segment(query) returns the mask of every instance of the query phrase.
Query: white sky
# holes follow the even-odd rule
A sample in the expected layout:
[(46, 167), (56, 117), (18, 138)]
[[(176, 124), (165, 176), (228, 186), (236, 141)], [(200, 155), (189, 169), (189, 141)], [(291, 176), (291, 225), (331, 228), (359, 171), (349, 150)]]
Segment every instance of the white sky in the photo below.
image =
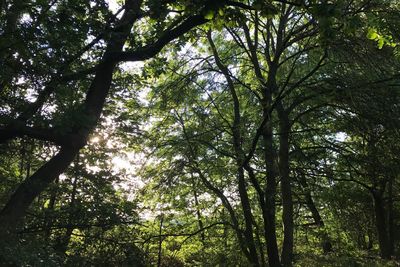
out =
[(107, 2), (109, 6), (109, 9), (114, 13), (116, 13), (120, 7), (120, 6), (117, 2), (116, 0), (105, 0), (105, 2)]

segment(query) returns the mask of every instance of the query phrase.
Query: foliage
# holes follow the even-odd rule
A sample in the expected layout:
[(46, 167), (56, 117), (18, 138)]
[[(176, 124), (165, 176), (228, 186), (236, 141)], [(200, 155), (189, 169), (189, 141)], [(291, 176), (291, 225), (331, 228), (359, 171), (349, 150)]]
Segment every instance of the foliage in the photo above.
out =
[(33, 266), (282, 266), (397, 266), (400, 252), (399, 155), (400, 101), (399, 70), (399, 2), (386, 0), (296, 1), (215, 1), (181, 0), (175, 1), (135, 0), (117, 1), (118, 11), (109, 9), (111, 2), (102, 0), (22, 1), (0, 0), (0, 265)]

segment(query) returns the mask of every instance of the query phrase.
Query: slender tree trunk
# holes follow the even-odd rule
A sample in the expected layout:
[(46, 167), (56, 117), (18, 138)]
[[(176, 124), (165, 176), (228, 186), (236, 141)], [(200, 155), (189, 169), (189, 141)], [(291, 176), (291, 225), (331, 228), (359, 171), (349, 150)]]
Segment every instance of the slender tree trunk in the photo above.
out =
[[(243, 236), (243, 231), (240, 229), (239, 222), (236, 215), (234, 210), (229, 201), (223, 193), (217, 188), (213, 185), (208, 180), (202, 172), (198, 167), (195, 167), (195, 170), (199, 175), (205, 187), (206, 187), (213, 193), (220, 198), (221, 202), (228, 212), (231, 220), (232, 222), (233, 229), (235, 230), (236, 235), (239, 242), (239, 245), (244, 255), (245, 255), (249, 262), (253, 262), (249, 252), (248, 248), (245, 244), (246, 240)], [(193, 158), (194, 156), (194, 152), (191, 147), (190, 148), (189, 146), (192, 156)], [(184, 127), (184, 130), (185, 138), (189, 138), (188, 137)], [(190, 146), (190, 144), (188, 141), (189, 145)]]
[(395, 227), (393, 209), (393, 182), (394, 178), (390, 176), (390, 179), (388, 183), (388, 209), (387, 207), (388, 213), (388, 227), (389, 247), (389, 251), (390, 255), (395, 255)]
[(375, 216), (375, 221), (378, 237), (379, 246), (380, 254), (381, 258), (385, 259), (389, 259), (391, 255), (390, 248), (387, 223), (386, 216), (385, 205), (382, 194), (379, 192), (374, 191), (376, 192), (373, 192), (374, 208)]
[(249, 249), (251, 262), (252, 266), (260, 266), (258, 256), (254, 239), (253, 234), (253, 221), (250, 203), (246, 189), (244, 177), (244, 169), (239, 167), (238, 172), (239, 193), (245, 221), (245, 237), (248, 249)]
[(281, 258), (283, 266), (292, 266), (293, 254), (293, 247), (294, 243), (293, 238), (294, 227), (293, 218), (293, 210), (292, 191), (290, 177), (289, 154), (289, 138), (290, 124), (288, 116), (281, 103), (279, 103), (277, 107), (280, 126), (280, 134), (279, 138), (280, 142), (279, 147), (279, 167), (282, 199), (283, 213), (282, 217), (283, 221), (283, 230), (284, 238)]
[(255, 222), (254, 221), (255, 232), (255, 236), (259, 251), (260, 257), (260, 265), (263, 267), (267, 266), (266, 265), (266, 262), (264, 250), (263, 244), (260, 235), (260, 230), (257, 223)]
[(234, 118), (232, 126), (233, 140), (233, 148), (235, 152), (237, 171), (239, 195), (240, 197), (245, 223), (245, 230), (244, 234), (246, 242), (246, 247), (248, 248), (250, 256), (249, 260), (252, 266), (260, 266), (256, 246), (253, 235), (253, 220), (252, 211), (246, 185), (244, 170), (244, 155), (242, 147), (242, 130), (239, 99), (236, 92), (235, 86), (230, 76), (229, 69), (223, 63), (220, 58), (217, 50), (211, 36), (211, 32), (208, 30), (207, 36), (217, 65), (223, 74), (227, 82), (233, 102), (233, 116)]
[(321, 237), (320, 238), (322, 247), (324, 254), (331, 252), (332, 252), (332, 246), (328, 233), (326, 232), (324, 222), (316, 206), (308, 186), (306, 179), (306, 178), (303, 174), (299, 176), (300, 181), (299, 181), (305, 191), (305, 202), (307, 206), (310, 211), (315, 224), (316, 225), (320, 228), (321, 233)]

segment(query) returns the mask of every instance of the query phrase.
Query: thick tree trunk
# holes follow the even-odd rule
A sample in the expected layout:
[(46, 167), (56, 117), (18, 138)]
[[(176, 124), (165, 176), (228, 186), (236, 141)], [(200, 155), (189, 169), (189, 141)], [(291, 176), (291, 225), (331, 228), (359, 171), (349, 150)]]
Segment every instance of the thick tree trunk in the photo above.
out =
[(293, 218), (293, 210), (292, 191), (290, 177), (289, 154), (289, 138), (290, 124), (288, 116), (281, 103), (279, 103), (277, 107), (280, 124), (280, 134), (279, 138), (280, 142), (279, 147), (279, 168), (281, 184), (282, 203), (283, 209), (283, 213), (282, 217), (283, 221), (283, 230), (284, 238), (281, 257), (283, 267), (284, 266), (292, 266), (293, 254), (293, 247), (294, 243), (293, 238), (294, 227)]
[(80, 149), (77, 147), (75, 148), (62, 148), (57, 155), (52, 158), (30, 177), (25, 180), (16, 190), (0, 213), (0, 236), (7, 236), (15, 232), (30, 205), (37, 196), (57, 177), (66, 169), (73, 160)]
[[(275, 204), (276, 196), (276, 181), (277, 175), (275, 166), (275, 151), (273, 145), (273, 136), (270, 118), (269, 121), (264, 128), (263, 137), (265, 149), (264, 154), (267, 173), (267, 180), (265, 192), (265, 212), (266, 210), (265, 221), (265, 232), (267, 243), (267, 250), (269, 266), (272, 267), (277, 267), (281, 266), (279, 256), (279, 252), (277, 244), (276, 231), (276, 208)], [(263, 116), (270, 116), (267, 110), (267, 115), (265, 111)]]

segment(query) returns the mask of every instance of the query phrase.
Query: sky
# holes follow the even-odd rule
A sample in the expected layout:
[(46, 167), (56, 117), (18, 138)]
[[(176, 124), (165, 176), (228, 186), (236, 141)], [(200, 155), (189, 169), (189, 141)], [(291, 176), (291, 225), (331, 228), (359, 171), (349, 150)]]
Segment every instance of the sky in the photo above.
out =
[(105, 2), (107, 2), (109, 6), (109, 9), (114, 13), (116, 13), (120, 6), (119, 4), (118, 6), (117, 0), (105, 0)]

